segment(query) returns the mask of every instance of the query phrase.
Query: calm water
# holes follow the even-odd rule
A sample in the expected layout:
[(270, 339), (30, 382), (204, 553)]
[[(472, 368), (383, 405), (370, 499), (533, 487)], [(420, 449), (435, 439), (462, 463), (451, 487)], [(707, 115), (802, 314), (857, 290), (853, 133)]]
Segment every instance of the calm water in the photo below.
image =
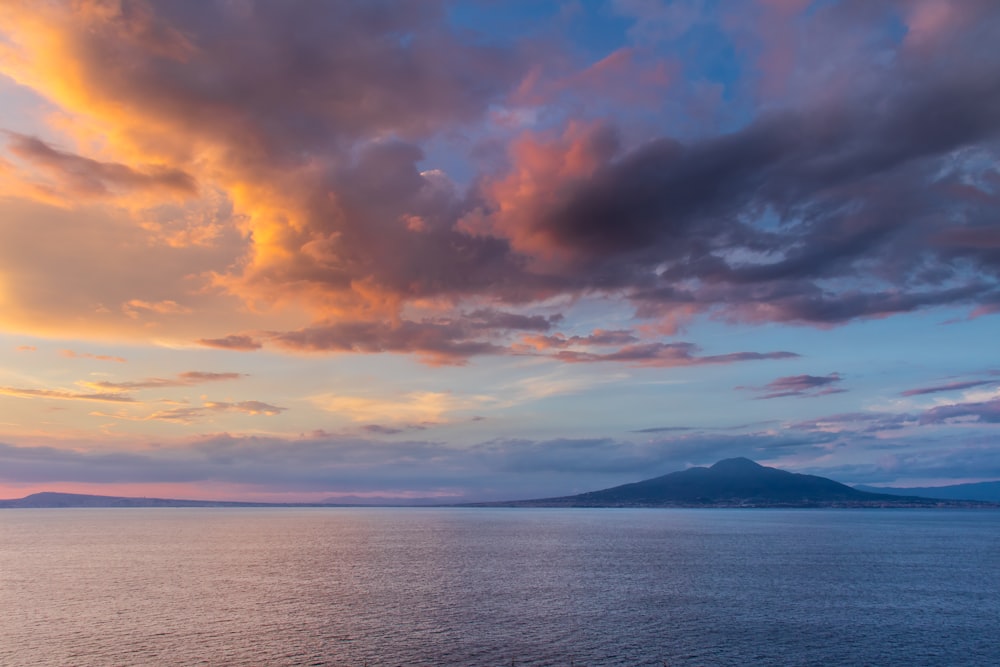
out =
[(732, 510), (328, 509), (0, 510), (0, 665), (293, 665), (409, 666), (591, 665), (1000, 665), (1000, 512), (903, 510), (811, 511)]

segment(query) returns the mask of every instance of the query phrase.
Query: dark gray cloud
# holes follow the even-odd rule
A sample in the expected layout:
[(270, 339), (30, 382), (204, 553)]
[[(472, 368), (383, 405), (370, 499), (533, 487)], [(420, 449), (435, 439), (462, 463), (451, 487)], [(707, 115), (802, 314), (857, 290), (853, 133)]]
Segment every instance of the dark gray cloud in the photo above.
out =
[(919, 419), (921, 424), (938, 424), (957, 419), (968, 419), (972, 421), (984, 423), (1000, 423), (1000, 399), (987, 400), (989, 401), (964, 403), (936, 407), (925, 411), (921, 414)]
[[(108, 13), (104, 21), (90, 24), (78, 47), (88, 62), (125, 75), (100, 82), (100, 94), (159, 109), (159, 115), (191, 119), (192, 138), (225, 136), (248, 157), (323, 153), (342, 141), (386, 132), (402, 136), (423, 136), (443, 123), (458, 123), (478, 117), (494, 97), (515, 79), (519, 66), (512, 54), (453, 32), (444, 21), (445, 4), (436, 0), (404, 0), (400, 2), (342, 2), (318, 5), (307, 1), (226, 3), (183, 1), (151, 4), (146, 16), (139, 12)], [(148, 41), (153, 30), (172, 39)], [(128, 72), (120, 61), (123, 49), (129, 54)]]
[(915, 422), (915, 418), (911, 415), (904, 413), (876, 412), (855, 412), (851, 413), (842, 413), (790, 423), (789, 428), (808, 431), (819, 430), (825, 430), (831, 428), (841, 428), (848, 429), (854, 426), (860, 426), (862, 430), (873, 431), (882, 430), (886, 428), (899, 428), (907, 422)]
[[(598, 332), (589, 336), (560, 337), (532, 336), (527, 338), (534, 346), (513, 348), (490, 340), (485, 334), (493, 333), (499, 336), (512, 329), (525, 330), (545, 330), (553, 325), (553, 318), (517, 316), (505, 313), (484, 317), (481, 313), (468, 317), (428, 319), (420, 321), (404, 320), (393, 323), (378, 321), (356, 322), (338, 322), (313, 326), (290, 332), (273, 332), (269, 341), (278, 346), (296, 350), (374, 353), (384, 352), (417, 353), (429, 364), (463, 364), (472, 356), (506, 354), (535, 354), (534, 348), (600, 345), (614, 345), (637, 338), (624, 331)], [(765, 352), (740, 352), (712, 355), (701, 355), (699, 346), (687, 342), (627, 344), (614, 351), (605, 353), (562, 349), (548, 357), (571, 363), (619, 362), (637, 365), (662, 367), (736, 363), (744, 361), (790, 359), (799, 355), (787, 351)]]
[(377, 424), (369, 424), (362, 427), (362, 430), (368, 433), (379, 435), (395, 435), (404, 432), (405, 429)]
[(92, 197), (108, 195), (115, 191), (121, 192), (151, 190), (169, 191), (188, 196), (196, 195), (197, 187), (193, 176), (178, 169), (159, 166), (149, 166), (139, 169), (116, 163), (102, 162), (59, 150), (39, 139), (12, 132), (5, 132), (9, 139), (8, 148), (11, 153), (42, 170), (59, 184), (59, 188), (67, 194), (77, 197)]
[(295, 331), (272, 334), (270, 340), (278, 346), (297, 350), (371, 353), (390, 352), (419, 354), (428, 362), (434, 364), (463, 364), (471, 356), (487, 354), (506, 354), (508, 348), (481, 338), (481, 327), (474, 327), (461, 320), (442, 319), (420, 321), (404, 320), (397, 323), (374, 321), (319, 324)]
[(420, 431), (428, 429), (427, 425), (418, 423), (406, 423), (400, 425), (368, 424), (361, 427), (361, 431), (371, 435), (395, 435), (410, 431)]
[(801, 471), (822, 475), (854, 484), (863, 483), (894, 483), (907, 486), (907, 480), (938, 480), (946, 484), (951, 480), (958, 483), (974, 480), (1000, 480), (1000, 452), (990, 442), (972, 440), (959, 444), (928, 443), (922, 448), (895, 447), (886, 449), (874, 462), (847, 464), (825, 468), (813, 467), (805, 468)]
[(745, 389), (760, 392), (758, 399), (771, 399), (785, 397), (814, 397), (848, 391), (835, 385), (842, 381), (842, 377), (837, 373), (832, 373), (825, 376), (801, 375), (780, 377), (761, 387), (737, 387), (737, 389)]
[[(610, 163), (594, 177), (583, 182), (560, 210), (536, 217), (534, 234), (543, 236), (552, 246), (574, 254), (585, 269), (616, 277), (621, 286), (634, 286), (630, 296), (647, 316), (678, 307), (719, 308), (735, 319), (750, 321), (782, 321), (828, 325), (859, 318), (908, 312), (933, 305), (986, 302), (997, 295), (996, 278), (964, 273), (956, 261), (957, 247), (942, 253), (930, 239), (947, 223), (926, 213), (929, 205), (965, 210), (968, 205), (948, 196), (946, 184), (934, 183), (934, 172), (950, 159), (949, 153), (996, 134), (1000, 91), (990, 87), (987, 115), (980, 118), (983, 134), (946, 136), (937, 141), (919, 141), (916, 130), (901, 137), (889, 123), (913, 124), (945, 104), (971, 108), (980, 102), (981, 87), (975, 84), (956, 99), (932, 86), (920, 99), (889, 99), (857, 103), (882, 108), (886, 119), (866, 118), (861, 108), (820, 120), (804, 113), (757, 122), (729, 137), (683, 147), (674, 142), (653, 143)], [(874, 285), (893, 285), (893, 289), (858, 290), (855, 285), (859, 270)], [(752, 219), (776, 217), (782, 226), (766, 228)], [(760, 255), (777, 258), (769, 261), (748, 259)], [(994, 275), (996, 264), (983, 263)], [(968, 251), (967, 258), (985, 258)]]
[(687, 431), (692, 430), (692, 427), (649, 427), (651, 428), (638, 429), (631, 432), (637, 433), (659, 433), (683, 431)]
[(547, 317), (539, 315), (526, 315), (487, 309), (481, 309), (472, 312), (462, 314), (462, 320), (470, 327), (476, 329), (494, 330), (533, 331), (545, 332), (551, 329), (554, 325), (563, 319), (562, 315), (558, 315)]
[(599, 346), (622, 346), (637, 343), (641, 340), (630, 330), (606, 330), (598, 329), (585, 336), (576, 335), (570, 336), (560, 335), (527, 337), (526, 342), (540, 349), (557, 348)]
[(912, 396), (943, 392), (958, 391), (981, 386), (997, 384), (998, 380), (973, 380), (969, 381), (959, 381), (938, 385), (911, 389), (900, 392), (900, 396)]
[(554, 357), (562, 361), (572, 363), (619, 362), (643, 366), (662, 367), (689, 366), (732, 363), (746, 361), (791, 359), (800, 356), (792, 352), (780, 351), (763, 353), (753, 352), (740, 352), (712, 355), (698, 355), (699, 347), (691, 343), (679, 342), (677, 343), (653, 343), (629, 345), (609, 353), (596, 353), (564, 350), (556, 353)]
[(261, 348), (263, 344), (248, 335), (238, 334), (233, 334), (222, 338), (206, 339), (199, 339), (197, 342), (208, 347), (233, 350), (246, 351), (256, 350)]
[[(978, 4), (976, 30), (945, 34), (919, 54), (880, 39), (879, 49), (896, 49), (895, 57), (857, 79), (859, 84), (819, 98), (803, 97), (798, 106), (772, 107), (732, 133), (691, 141), (666, 136), (624, 151), (611, 124), (596, 129), (572, 145), (599, 165), (591, 174), (545, 184), (539, 197), (503, 223), (513, 239), (559, 254), (568, 263), (567, 278), (594, 288), (625, 289), (643, 317), (656, 317), (678, 312), (712, 312), (724, 318), (748, 322), (787, 322), (823, 326), (947, 305), (982, 306), (985, 314), (998, 302), (1000, 266), (997, 238), (987, 221), (995, 217), (998, 185), (994, 167), (1000, 128), (1000, 56), (981, 57), (991, 31), (1000, 27), (1000, 13)], [(824, 26), (828, 32), (870, 27), (871, 13), (842, 11)], [(562, 146), (538, 146), (540, 150), (571, 152)], [(895, 9), (882, 3), (883, 20)], [(817, 22), (834, 10), (817, 10)]]
[(887, 430), (897, 430), (904, 427), (938, 427), (956, 422), (986, 426), (1000, 423), (1000, 399), (991, 399), (986, 401), (964, 402), (938, 406), (910, 412), (879, 412), (845, 413), (795, 422), (787, 426), (792, 429), (806, 431), (816, 431), (837, 430), (872, 433)]

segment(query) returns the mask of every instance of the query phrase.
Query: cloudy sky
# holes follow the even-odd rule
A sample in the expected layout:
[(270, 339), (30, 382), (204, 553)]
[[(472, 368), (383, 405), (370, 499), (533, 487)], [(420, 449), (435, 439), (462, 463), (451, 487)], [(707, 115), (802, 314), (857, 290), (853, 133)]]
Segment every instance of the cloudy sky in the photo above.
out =
[(1000, 479), (1000, 6), (993, 0), (573, 0), (517, 2), (165, 0), (1, 0), (0, 5), (0, 498), (48, 490), (129, 495), (276, 500), (432, 496), (443, 500), (521, 498), (592, 490), (735, 456), (854, 483), (926, 484)]

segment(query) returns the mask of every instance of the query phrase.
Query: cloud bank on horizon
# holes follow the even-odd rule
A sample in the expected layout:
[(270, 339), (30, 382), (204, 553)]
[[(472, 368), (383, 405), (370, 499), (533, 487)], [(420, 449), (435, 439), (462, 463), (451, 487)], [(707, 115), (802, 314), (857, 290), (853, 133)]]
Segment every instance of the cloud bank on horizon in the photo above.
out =
[[(31, 474), (12, 464), (0, 484), (139, 484), (169, 459), (184, 470), (161, 483), (240, 484), (263, 493), (353, 491), (476, 493), (475, 489), (542, 491), (556, 470), (560, 492), (654, 468), (710, 462), (715, 453), (758, 456), (810, 471), (839, 470), (859, 481), (1000, 476), (992, 445), (1000, 396), (990, 368), (1000, 365), (988, 335), (1000, 306), (1000, 52), (1000, 8), (989, 0), (826, 0), (537, 2), (521, 5), (423, 0), (392, 2), (66, 0), (48, 3), (8, 0), (0, 12), (0, 295), (11, 370), (0, 377), (0, 406), (37, 406), (0, 424), (7, 456), (30, 458)], [(244, 477), (210, 464), (203, 442), (223, 442), (255, 472)], [(128, 458), (119, 475), (93, 474), (107, 455)], [(111, 453), (78, 444), (100, 431), (114, 443)], [(286, 452), (298, 464), (274, 465), (272, 479), (261, 462)], [(718, 430), (761, 420), (770, 422), (718, 437)], [(60, 341), (61, 360), (46, 352), (47, 340)], [(885, 345), (917, 329), (912, 345)], [(301, 482), (324, 469), (328, 484)], [(718, 406), (737, 405), (723, 423)], [(176, 372), (188, 363), (212, 370)]]

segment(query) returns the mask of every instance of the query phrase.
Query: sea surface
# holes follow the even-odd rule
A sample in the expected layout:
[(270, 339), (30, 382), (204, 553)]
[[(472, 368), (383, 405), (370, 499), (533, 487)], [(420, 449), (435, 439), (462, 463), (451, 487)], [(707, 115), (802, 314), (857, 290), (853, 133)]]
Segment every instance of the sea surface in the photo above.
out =
[(1000, 512), (944, 510), (377, 509), (196, 509), (70, 509), (0, 510), (0, 663), (3, 667), (170, 665), (456, 666), (811, 665), (1000, 665)]

